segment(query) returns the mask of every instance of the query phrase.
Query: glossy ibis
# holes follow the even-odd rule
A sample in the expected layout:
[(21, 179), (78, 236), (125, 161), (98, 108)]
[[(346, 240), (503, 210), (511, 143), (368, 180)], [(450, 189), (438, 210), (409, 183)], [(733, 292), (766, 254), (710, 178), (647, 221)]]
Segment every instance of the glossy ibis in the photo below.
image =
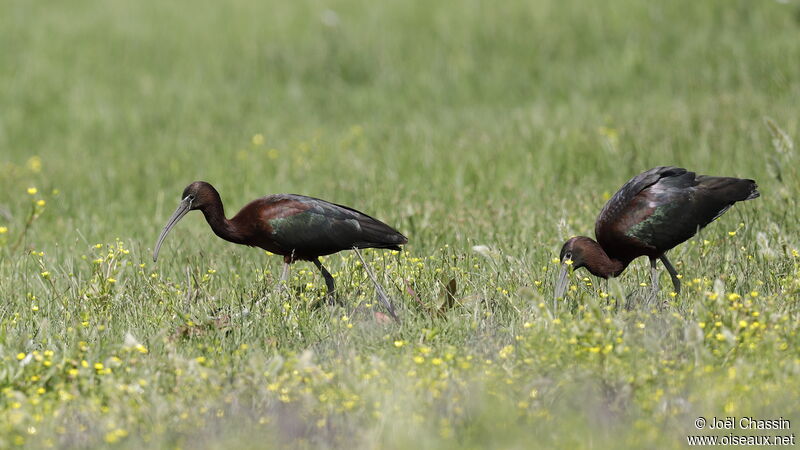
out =
[[(182, 217), (192, 210), (200, 210), (216, 235), (230, 242), (252, 246), (283, 256), (284, 264), (281, 280), (286, 281), (290, 264), (299, 260), (312, 261), (324, 276), (330, 300), (334, 298), (334, 279), (317, 257), (349, 249), (378, 248), (401, 250), (400, 245), (407, 243), (407, 238), (386, 224), (354, 209), (315, 198), (291, 194), (276, 194), (256, 199), (245, 206), (231, 219), (226, 219), (220, 195), (211, 184), (197, 180), (185, 188), (179, 205), (161, 232), (154, 249), (153, 260), (156, 261), (162, 243), (168, 233)], [(382, 298), (390, 312), (394, 316), (393, 308), (387, 298)], [(384, 297), (380, 288), (376, 281), (380, 297)]]
[(757, 198), (759, 194), (755, 180), (698, 175), (683, 168), (662, 166), (651, 169), (634, 177), (610, 198), (601, 211), (596, 221), (595, 228), (596, 241), (584, 236), (573, 237), (564, 244), (560, 253), (562, 268), (556, 283), (555, 298), (562, 298), (566, 289), (568, 265), (572, 264), (574, 270), (584, 266), (594, 275), (602, 278), (615, 277), (621, 274), (632, 260), (640, 256), (646, 256), (650, 259), (652, 288), (649, 299), (655, 298), (658, 288), (656, 264), (659, 258), (670, 274), (676, 293), (680, 293), (680, 282), (677, 272), (666, 257), (666, 252), (695, 235), (697, 231), (719, 217), (736, 202)]

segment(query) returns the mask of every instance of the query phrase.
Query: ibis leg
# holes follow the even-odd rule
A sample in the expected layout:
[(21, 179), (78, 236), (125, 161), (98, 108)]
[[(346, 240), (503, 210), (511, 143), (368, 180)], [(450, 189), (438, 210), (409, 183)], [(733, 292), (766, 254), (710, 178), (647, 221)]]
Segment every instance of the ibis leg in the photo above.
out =
[(658, 260), (655, 258), (650, 258), (651, 274), (651, 291), (647, 298), (647, 302), (648, 306), (652, 301), (656, 299), (659, 289), (659, 280), (658, 273), (656, 265)]
[(284, 264), (281, 277), (280, 276), (280, 280), (281, 282), (285, 282), (288, 280), (290, 264), (288, 263), (284, 263)]
[(665, 266), (671, 277), (676, 294), (679, 294), (681, 289), (681, 285), (680, 281), (678, 277), (678, 273), (667, 258), (665, 254), (662, 254), (659, 258)]
[(326, 285), (328, 292), (328, 299), (330, 304), (334, 304), (336, 299), (335, 290), (334, 280), (331, 274), (327, 270), (321, 263), (317, 257), (312, 261), (322, 274), (325, 280)]
[[(285, 282), (288, 280), (289, 270), (289, 263), (285, 261), (283, 268), (281, 276), (279, 280), (273, 287), (271, 291), (274, 294), (283, 292), (288, 295), (291, 295)], [(269, 299), (265, 296), (255, 302), (254, 305), (258, 305), (263, 301)], [(265, 285), (265, 287), (265, 293), (267, 290)]]
[(283, 268), (281, 276), (275, 289), (276, 293), (282, 291), (289, 295), (289, 290), (287, 284), (289, 276), (290, 266), (289, 262), (284, 262)]
[(380, 284), (378, 283), (376, 278), (363, 258), (358, 248), (354, 247), (352, 248), (358, 257), (371, 280), (375, 286), (379, 300), (383, 303), (389, 313), (394, 320), (399, 323), (400, 320), (395, 311), (395, 309), (391, 301)]

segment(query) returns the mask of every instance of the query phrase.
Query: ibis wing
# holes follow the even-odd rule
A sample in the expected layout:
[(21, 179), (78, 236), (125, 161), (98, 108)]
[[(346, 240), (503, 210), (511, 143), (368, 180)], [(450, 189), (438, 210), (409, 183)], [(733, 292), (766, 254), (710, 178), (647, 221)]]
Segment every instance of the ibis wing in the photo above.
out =
[(631, 205), (639, 205), (638, 212), (632, 212), (627, 215), (633, 222), (624, 231), (626, 235), (660, 252), (666, 251), (694, 236), (698, 231), (720, 216), (736, 202), (758, 197), (755, 181), (725, 177), (696, 176), (692, 171), (674, 176), (664, 177), (643, 190), (631, 201)]
[(628, 215), (632, 206), (640, 206), (633, 203), (637, 203), (634, 199), (644, 190), (665, 178), (680, 176), (687, 173), (687, 169), (669, 166), (660, 166), (644, 172), (634, 177), (625, 184), (610, 198), (601, 211), (596, 222), (596, 236), (600, 238), (602, 228), (616, 223), (626, 215)]
[(274, 241), (289, 252), (294, 251), (298, 257), (328, 254), (352, 248), (382, 248), (399, 249), (399, 245), (405, 244), (408, 240), (396, 230), (382, 222), (354, 209), (315, 198), (297, 195), (285, 195), (286, 199), (296, 204), (294, 213), (279, 217), (269, 219)]

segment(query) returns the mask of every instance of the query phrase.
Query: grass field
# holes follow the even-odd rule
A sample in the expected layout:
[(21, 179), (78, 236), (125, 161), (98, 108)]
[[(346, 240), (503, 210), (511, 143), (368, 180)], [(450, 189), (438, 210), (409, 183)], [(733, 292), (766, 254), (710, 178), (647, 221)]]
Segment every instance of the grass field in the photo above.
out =
[[(798, 155), (794, 143), (800, 131), (800, 3), (769, 1), (392, 1), (50, 1), (0, 0), (0, 350), (0, 447), (253, 448), (281, 446), (351, 448), (560, 448), (685, 447), (698, 417), (792, 418), (792, 429), (769, 433), (788, 436), (800, 427), (800, 232)], [(650, 278), (646, 259), (634, 263), (619, 279), (606, 283), (581, 270), (573, 275), (568, 299), (554, 309), (551, 301), (559, 247), (569, 235), (592, 235), (595, 217), (609, 195), (639, 171), (669, 163), (704, 173), (755, 178), (762, 198), (738, 205), (670, 255), (684, 280), (684, 292), (672, 298), (667, 273), (660, 278), (665, 310), (612, 308), (615, 302), (640, 299)], [(326, 257), (345, 305), (318, 307), (326, 288), (312, 264), (294, 264), (289, 294), (273, 291), (282, 258), (217, 239), (198, 212), (190, 214), (169, 236), (156, 265), (151, 260), (152, 245), (188, 182), (207, 180), (219, 188), (229, 216), (250, 200), (269, 193), (296, 192), (350, 205), (396, 226), (411, 240), (402, 253), (366, 251), (364, 255), (399, 307), (402, 324), (384, 323), (365, 270), (350, 252)]]

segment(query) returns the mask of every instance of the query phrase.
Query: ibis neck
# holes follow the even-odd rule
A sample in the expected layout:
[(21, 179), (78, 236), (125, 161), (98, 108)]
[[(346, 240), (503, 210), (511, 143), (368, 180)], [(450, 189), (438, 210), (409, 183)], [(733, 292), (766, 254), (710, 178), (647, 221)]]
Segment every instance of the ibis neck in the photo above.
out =
[(599, 244), (592, 239), (589, 244), (584, 247), (583, 252), (583, 264), (593, 275), (604, 278), (616, 277), (627, 267), (628, 263), (617, 259), (611, 258)]
[(225, 240), (236, 243), (242, 243), (243, 239), (239, 230), (235, 223), (232, 222), (225, 217), (224, 208), (221, 201), (201, 209), (209, 225), (216, 235)]

